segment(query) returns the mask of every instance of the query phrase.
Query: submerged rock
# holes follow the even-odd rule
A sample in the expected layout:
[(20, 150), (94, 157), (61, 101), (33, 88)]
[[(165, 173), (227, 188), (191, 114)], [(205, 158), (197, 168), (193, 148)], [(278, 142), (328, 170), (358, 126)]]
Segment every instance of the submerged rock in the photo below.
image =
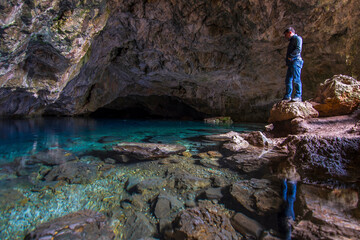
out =
[(254, 179), (249, 180), (242, 180), (232, 184), (230, 191), (231, 195), (244, 207), (251, 212), (254, 212), (260, 215), (264, 215), (276, 212), (278, 212), (282, 203), (282, 200), (280, 196), (280, 186), (274, 185), (268, 180), (264, 179)]
[(336, 75), (331, 78), (326, 80), (321, 84), (318, 90), (317, 94), (313, 100), (315, 102), (313, 105), (315, 109), (319, 112), (320, 117), (341, 115), (348, 114), (352, 112), (359, 106), (360, 100), (360, 82), (353, 78), (349, 76), (343, 75)]
[(309, 118), (318, 117), (319, 113), (314, 109), (311, 103), (307, 102), (292, 102), (282, 101), (274, 105), (270, 111), (270, 115), (268, 121), (268, 122), (272, 123), (277, 122), (289, 120), (291, 120), (298, 117), (305, 119)]
[(239, 232), (243, 235), (246, 236), (250, 235), (254, 237), (256, 237), (256, 239), (260, 239), (262, 233), (264, 229), (261, 225), (261, 224), (254, 220), (241, 213), (237, 213), (232, 217), (231, 222), (233, 227)]
[(56, 148), (57, 149), (52, 149), (42, 152), (37, 153), (31, 156), (33, 157), (28, 161), (27, 160), (27, 164), (32, 164), (41, 163), (45, 165), (59, 165), (66, 162), (76, 160), (76, 156), (69, 152), (62, 149)]
[(184, 239), (193, 240), (202, 240), (206, 239), (213, 240), (218, 239), (237, 240), (240, 236), (237, 234), (230, 221), (229, 216), (224, 213), (220, 208), (215, 205), (192, 208), (181, 211), (173, 223), (174, 229), (172, 239), (181, 240), (186, 240)]
[(25, 240), (51, 239), (58, 240), (64, 239), (99, 240), (111, 240), (115, 238), (115, 236), (109, 225), (107, 224), (105, 216), (99, 213), (89, 210), (83, 210), (78, 212), (72, 213), (64, 216), (39, 225), (35, 230), (26, 235)]
[(69, 183), (80, 184), (89, 183), (93, 181), (97, 176), (97, 173), (98, 169), (96, 164), (89, 164), (82, 162), (69, 162), (54, 167), (45, 177), (46, 182), (47, 181), (58, 181), (62, 180), (67, 182)]
[(178, 154), (183, 152), (187, 149), (184, 146), (175, 144), (167, 144), (147, 143), (124, 142), (120, 143), (113, 147), (113, 150), (120, 154), (124, 154), (139, 160), (147, 160), (159, 158), (163, 158), (173, 154)]
[(131, 240), (145, 239), (149, 237), (152, 237), (156, 232), (156, 231), (155, 227), (151, 224), (147, 218), (143, 213), (136, 212), (130, 216), (126, 221), (124, 227), (124, 231), (123, 233), (124, 239)]
[(212, 180), (199, 177), (196, 176), (191, 174), (184, 171), (178, 170), (179, 171), (170, 172), (168, 173), (169, 177), (169, 180), (168, 184), (170, 187), (185, 191), (192, 190), (198, 190), (209, 187), (211, 185), (211, 181)]

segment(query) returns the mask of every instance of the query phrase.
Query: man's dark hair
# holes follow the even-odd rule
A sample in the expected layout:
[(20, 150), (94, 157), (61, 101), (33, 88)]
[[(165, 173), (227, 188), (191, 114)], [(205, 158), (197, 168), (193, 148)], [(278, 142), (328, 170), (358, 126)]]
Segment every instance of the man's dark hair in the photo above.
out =
[(290, 32), (295, 33), (295, 31), (293, 27), (289, 27), (285, 29), (287, 30), (284, 31), (284, 34)]

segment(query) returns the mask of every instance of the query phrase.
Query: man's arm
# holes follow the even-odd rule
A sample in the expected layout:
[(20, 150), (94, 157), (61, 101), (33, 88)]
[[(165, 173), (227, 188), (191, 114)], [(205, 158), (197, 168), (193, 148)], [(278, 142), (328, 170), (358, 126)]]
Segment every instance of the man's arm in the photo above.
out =
[(294, 42), (295, 42), (295, 48), (289, 55), (291, 59), (290, 60), (294, 58), (296, 58), (301, 55), (300, 54), (302, 49), (302, 38), (300, 37), (296, 37)]

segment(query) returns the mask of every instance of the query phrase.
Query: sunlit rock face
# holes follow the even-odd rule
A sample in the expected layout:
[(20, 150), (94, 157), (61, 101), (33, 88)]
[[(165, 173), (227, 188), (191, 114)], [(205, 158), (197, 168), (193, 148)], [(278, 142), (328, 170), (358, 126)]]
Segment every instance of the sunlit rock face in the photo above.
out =
[[(0, 116), (55, 114), (60, 115), (88, 114), (103, 109), (120, 111), (131, 108), (138, 103), (139, 111), (151, 112), (161, 99), (170, 99), (179, 103), (180, 109), (190, 109), (195, 116), (227, 115), (236, 120), (266, 120), (269, 108), (284, 95), (284, 79), (286, 68), (284, 60), (287, 44), (282, 33), (286, 26), (293, 25), (304, 40), (303, 55), (305, 63), (303, 71), (304, 97), (312, 96), (318, 83), (338, 73), (356, 76), (360, 73), (360, 30), (358, 13), (360, 6), (354, 1), (282, 1), (170, 1), (160, 0), (138, 1), (134, 0), (120, 1), (102, 0), (80, 1), (65, 0), (49, 1), (13, 1), (0, 3), (0, 55)], [(168, 116), (169, 106), (155, 114)], [(127, 98), (131, 99), (131, 106), (127, 105)]]

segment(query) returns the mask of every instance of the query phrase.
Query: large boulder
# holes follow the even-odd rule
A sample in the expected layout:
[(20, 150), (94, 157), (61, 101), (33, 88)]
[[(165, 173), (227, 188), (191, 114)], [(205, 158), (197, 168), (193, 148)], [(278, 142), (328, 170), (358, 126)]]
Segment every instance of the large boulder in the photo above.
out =
[(35, 230), (26, 235), (25, 240), (50, 239), (58, 240), (65, 239), (69, 239), (80, 240), (84, 239), (89, 240), (111, 240), (115, 238), (115, 236), (109, 225), (107, 224), (105, 216), (99, 213), (93, 211), (87, 210), (82, 210), (84, 211), (75, 212), (39, 225)]
[(321, 84), (315, 97), (313, 101), (315, 102), (313, 105), (315, 109), (319, 112), (320, 117), (341, 115), (348, 114), (354, 111), (358, 106), (360, 102), (360, 82), (353, 78), (345, 75), (336, 75), (331, 78), (326, 80)]
[(270, 112), (270, 116), (269, 117), (268, 122), (272, 123), (275, 122), (279, 122), (289, 120), (291, 120), (299, 117), (305, 119), (316, 117), (318, 117), (318, 113), (313, 107), (311, 103), (307, 102), (295, 102), (281, 101), (273, 106)]
[(330, 136), (324, 137), (303, 135), (301, 136), (289, 136), (284, 143), (287, 144), (290, 153), (293, 154), (293, 163), (296, 167), (300, 175), (309, 181), (320, 181), (329, 182), (329, 179), (334, 179), (346, 181), (356, 181), (359, 169), (358, 165), (360, 149), (360, 137), (346, 137)]

